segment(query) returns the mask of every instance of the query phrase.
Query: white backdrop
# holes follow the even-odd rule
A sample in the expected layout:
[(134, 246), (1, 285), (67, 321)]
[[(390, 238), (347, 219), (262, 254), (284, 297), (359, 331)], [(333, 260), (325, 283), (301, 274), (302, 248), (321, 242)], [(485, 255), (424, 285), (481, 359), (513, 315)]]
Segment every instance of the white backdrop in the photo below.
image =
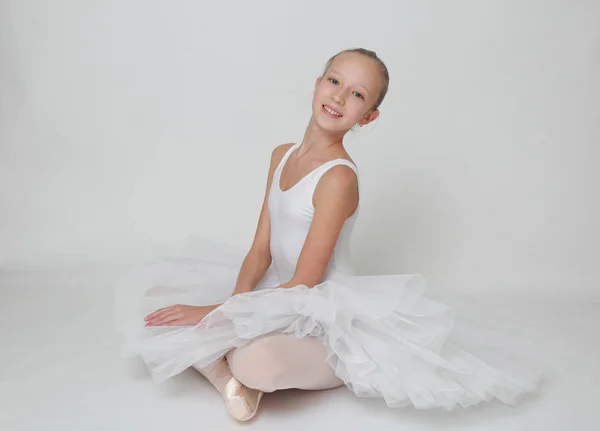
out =
[(342, 49), (359, 46), (375, 50), (389, 66), (392, 84), (378, 123), (347, 138), (348, 148), (361, 169), (362, 209), (353, 244), (357, 266), (362, 273), (422, 273), (438, 286), (584, 289), (595, 277), (599, 260), (600, 108), (600, 9), (598, 1), (539, 0), (457, 1), (222, 1), (216, 2), (139, 0), (87, 1), (0, 0), (0, 257), (4, 267), (118, 259), (151, 243), (178, 240), (195, 233), (248, 246), (253, 235), (264, 190), (270, 152), (276, 144), (300, 140), (309, 117), (313, 84), (329, 56)]

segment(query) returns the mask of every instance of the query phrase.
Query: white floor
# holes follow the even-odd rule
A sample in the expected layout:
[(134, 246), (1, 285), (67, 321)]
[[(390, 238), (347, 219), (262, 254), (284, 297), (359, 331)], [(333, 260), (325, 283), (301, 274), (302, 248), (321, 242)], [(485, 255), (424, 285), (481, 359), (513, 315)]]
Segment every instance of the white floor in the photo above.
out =
[(128, 430), (209, 430), (252, 429), (285, 431), (358, 430), (499, 430), (503, 431), (566, 430), (600, 430), (600, 336), (600, 293), (575, 295), (571, 291), (564, 294), (533, 294), (493, 299), (524, 305), (534, 315), (529, 317), (535, 324), (522, 329), (538, 343), (540, 356), (546, 359), (547, 378), (538, 396), (526, 400), (519, 408), (510, 408), (495, 402), (469, 409), (450, 412), (407, 409), (388, 409), (381, 401), (355, 398), (344, 388), (321, 392), (283, 391), (265, 396), (258, 415), (251, 423), (239, 424), (229, 418), (213, 388), (194, 372), (186, 372), (164, 385), (156, 386), (139, 363), (120, 359), (118, 336), (113, 332), (111, 283), (117, 272), (89, 268), (69, 271), (0, 271), (0, 430)]

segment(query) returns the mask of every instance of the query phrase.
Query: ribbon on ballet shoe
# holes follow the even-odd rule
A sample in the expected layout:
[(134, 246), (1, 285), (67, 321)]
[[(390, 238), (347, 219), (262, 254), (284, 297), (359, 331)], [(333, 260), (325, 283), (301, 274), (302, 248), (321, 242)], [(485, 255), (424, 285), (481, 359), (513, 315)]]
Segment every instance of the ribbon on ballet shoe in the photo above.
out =
[(250, 389), (246, 387), (233, 376), (227, 383), (222, 394), (223, 399), (230, 414), (233, 418), (239, 421), (247, 421), (253, 418), (257, 411), (260, 400), (262, 398), (263, 392), (261, 391)]

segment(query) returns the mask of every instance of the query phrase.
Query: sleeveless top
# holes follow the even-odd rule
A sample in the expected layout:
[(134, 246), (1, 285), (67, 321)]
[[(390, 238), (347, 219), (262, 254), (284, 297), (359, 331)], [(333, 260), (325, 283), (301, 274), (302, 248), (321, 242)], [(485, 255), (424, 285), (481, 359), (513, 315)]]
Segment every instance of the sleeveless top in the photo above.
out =
[[(270, 248), (272, 259), (272, 264), (282, 284), (289, 281), (295, 273), (296, 266), (314, 216), (313, 195), (319, 181), (324, 174), (334, 166), (343, 165), (350, 167), (356, 174), (358, 179), (358, 171), (356, 166), (348, 160), (340, 158), (324, 163), (305, 176), (289, 189), (285, 191), (281, 190), (280, 179), (282, 170), (290, 156), (301, 144), (296, 144), (289, 148), (274, 172), (268, 202), (271, 229), (270, 234)], [(358, 206), (353, 215), (346, 220), (342, 228), (325, 272), (323, 281), (331, 280), (336, 274), (344, 275), (353, 275), (350, 254), (350, 241), (354, 225), (358, 215)]]

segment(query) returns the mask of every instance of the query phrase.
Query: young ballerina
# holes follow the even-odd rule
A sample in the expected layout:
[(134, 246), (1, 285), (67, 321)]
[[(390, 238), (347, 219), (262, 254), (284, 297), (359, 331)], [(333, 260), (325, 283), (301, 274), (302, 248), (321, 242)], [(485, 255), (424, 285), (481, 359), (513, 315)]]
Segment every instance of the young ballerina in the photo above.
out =
[[(264, 201), (253, 243), (243, 259), (205, 243), (196, 244), (178, 257), (154, 266), (135, 281), (143, 290), (160, 284), (141, 295), (141, 309), (151, 311), (127, 332), (126, 355), (141, 355), (150, 368), (156, 381), (162, 381), (192, 366), (203, 374), (219, 392), (232, 416), (242, 422), (255, 416), (262, 393), (291, 388), (317, 390), (347, 385), (357, 396), (383, 397), (389, 407), (412, 406), (422, 409), (466, 407), (495, 398), (514, 406), (524, 393), (535, 391), (541, 373), (508, 356), (484, 351), (474, 329), (458, 325), (451, 308), (422, 296), (426, 285), (420, 275), (354, 276), (350, 260), (349, 243), (359, 207), (358, 170), (343, 146), (343, 138), (356, 125), (362, 126), (376, 120), (389, 83), (388, 69), (373, 51), (354, 49), (340, 52), (328, 61), (323, 74), (316, 80), (312, 105), (312, 115), (301, 143), (280, 145), (272, 153)], [(127, 309), (131, 316), (140, 316), (131, 309)]]

